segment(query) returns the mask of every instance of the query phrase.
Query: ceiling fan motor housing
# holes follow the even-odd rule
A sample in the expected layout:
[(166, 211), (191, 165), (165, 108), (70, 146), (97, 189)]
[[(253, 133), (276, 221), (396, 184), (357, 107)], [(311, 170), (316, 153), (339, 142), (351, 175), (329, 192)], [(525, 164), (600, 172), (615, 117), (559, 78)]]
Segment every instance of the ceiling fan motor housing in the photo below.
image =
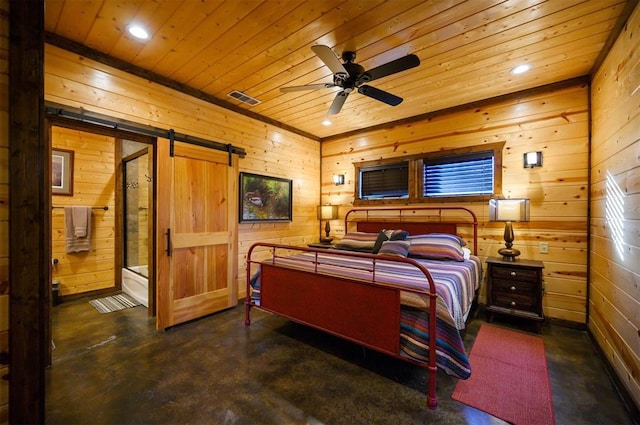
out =
[(346, 77), (342, 74), (334, 74), (334, 84), (345, 89), (352, 89), (359, 86), (363, 83), (370, 80), (361, 78), (366, 76), (365, 70), (361, 65), (351, 62), (345, 62), (343, 65), (348, 74)]

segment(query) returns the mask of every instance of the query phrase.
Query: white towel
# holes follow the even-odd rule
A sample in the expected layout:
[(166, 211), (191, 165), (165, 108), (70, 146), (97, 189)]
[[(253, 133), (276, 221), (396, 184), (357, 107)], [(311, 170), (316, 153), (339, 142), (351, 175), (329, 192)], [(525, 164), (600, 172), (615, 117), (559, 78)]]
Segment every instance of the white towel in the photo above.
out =
[(65, 225), (66, 247), (66, 252), (69, 253), (87, 251), (91, 250), (91, 207), (75, 206), (71, 207), (65, 207)]

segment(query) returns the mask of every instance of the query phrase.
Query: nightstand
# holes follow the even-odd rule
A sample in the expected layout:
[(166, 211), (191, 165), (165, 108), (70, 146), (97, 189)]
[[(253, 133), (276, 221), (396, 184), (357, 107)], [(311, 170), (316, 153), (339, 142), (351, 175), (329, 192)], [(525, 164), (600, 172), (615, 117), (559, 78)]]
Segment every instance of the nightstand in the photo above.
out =
[(327, 249), (332, 248), (336, 245), (332, 244), (315, 243), (311, 243), (306, 245), (309, 247), (314, 248)]
[(498, 313), (538, 321), (538, 331), (540, 322), (544, 320), (542, 305), (543, 286), (542, 277), (542, 270), (545, 266), (541, 261), (529, 260), (504, 261), (504, 259), (492, 257), (487, 259), (487, 302), (488, 322), (493, 321), (493, 314)]

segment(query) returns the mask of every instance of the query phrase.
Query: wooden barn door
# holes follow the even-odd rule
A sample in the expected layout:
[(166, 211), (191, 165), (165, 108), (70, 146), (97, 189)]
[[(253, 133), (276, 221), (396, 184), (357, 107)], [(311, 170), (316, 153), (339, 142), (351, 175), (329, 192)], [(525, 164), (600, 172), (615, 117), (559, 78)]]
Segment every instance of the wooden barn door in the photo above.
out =
[(158, 224), (157, 329), (162, 329), (207, 315), (237, 305), (237, 195), (238, 156), (234, 157), (230, 167), (228, 153), (187, 144), (175, 143), (173, 157), (169, 156), (166, 144), (160, 141), (158, 151)]

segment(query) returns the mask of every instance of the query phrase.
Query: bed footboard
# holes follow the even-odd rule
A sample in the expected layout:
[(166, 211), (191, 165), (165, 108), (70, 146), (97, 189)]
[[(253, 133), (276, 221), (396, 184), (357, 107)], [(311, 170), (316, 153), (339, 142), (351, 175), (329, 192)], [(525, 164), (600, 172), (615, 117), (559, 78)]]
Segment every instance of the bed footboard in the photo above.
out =
[(400, 290), (321, 275), (314, 275), (303, 271), (291, 270), (271, 265), (263, 264), (261, 270), (262, 280), (260, 308), (293, 320), (314, 327), (385, 353), (394, 355), (399, 354)]

